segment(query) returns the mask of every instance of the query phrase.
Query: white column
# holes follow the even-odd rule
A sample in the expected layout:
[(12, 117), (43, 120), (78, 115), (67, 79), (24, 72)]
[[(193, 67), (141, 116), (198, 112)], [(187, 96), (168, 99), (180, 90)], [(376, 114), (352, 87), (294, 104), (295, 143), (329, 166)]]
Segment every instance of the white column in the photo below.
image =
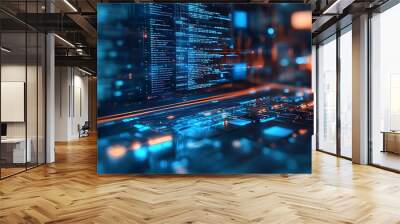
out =
[(353, 97), (352, 104), (352, 159), (354, 163), (361, 164), (368, 164), (368, 15), (361, 15), (360, 17), (353, 19), (352, 30), (353, 34), (352, 35), (352, 71), (353, 69), (352, 90)]
[(314, 117), (313, 121), (314, 121), (313, 129), (314, 129), (312, 137), (312, 150), (316, 150), (316, 123), (317, 125), (316, 119), (318, 119), (316, 116), (316, 96), (317, 98), (316, 91), (317, 88), (316, 83), (316, 68), (316, 57), (317, 57), (316, 53), (317, 53), (315, 45), (312, 45), (312, 85), (314, 104)]
[[(46, 163), (51, 163), (55, 162), (55, 146), (54, 142), (55, 142), (54, 138), (55, 134), (55, 43), (54, 34), (50, 33), (46, 35)], [(54, 12), (54, 6), (50, 1), (46, 1), (46, 12)]]
[(46, 78), (46, 106), (47, 104), (46, 111), (46, 141), (47, 145), (46, 152), (46, 163), (51, 163), (55, 161), (55, 147), (54, 143), (55, 123), (55, 49), (54, 34), (47, 34), (46, 39), (46, 45), (47, 49), (46, 56), (47, 63)]

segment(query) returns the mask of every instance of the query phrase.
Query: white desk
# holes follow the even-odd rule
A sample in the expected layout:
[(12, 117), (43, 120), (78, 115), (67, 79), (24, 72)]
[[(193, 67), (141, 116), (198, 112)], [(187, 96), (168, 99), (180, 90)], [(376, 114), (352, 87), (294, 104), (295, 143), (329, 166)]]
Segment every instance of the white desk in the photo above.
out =
[(20, 163), (31, 162), (31, 145), (32, 143), (30, 138), (27, 139), (27, 143), (26, 152), (25, 149), (25, 138), (7, 138), (3, 139), (2, 137), (1, 142), (1, 144), (6, 146), (7, 147), (10, 145), (14, 145), (13, 150), (13, 157), (12, 162), (15, 163)]

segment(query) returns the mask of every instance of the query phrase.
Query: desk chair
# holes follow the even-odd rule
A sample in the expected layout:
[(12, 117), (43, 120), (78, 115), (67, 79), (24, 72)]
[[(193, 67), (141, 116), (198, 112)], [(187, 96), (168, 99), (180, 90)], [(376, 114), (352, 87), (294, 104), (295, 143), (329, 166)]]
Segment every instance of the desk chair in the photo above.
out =
[(79, 124), (78, 127), (79, 138), (84, 137), (85, 137), (89, 136), (89, 132), (90, 128), (89, 121), (85, 121), (84, 125), (80, 126)]

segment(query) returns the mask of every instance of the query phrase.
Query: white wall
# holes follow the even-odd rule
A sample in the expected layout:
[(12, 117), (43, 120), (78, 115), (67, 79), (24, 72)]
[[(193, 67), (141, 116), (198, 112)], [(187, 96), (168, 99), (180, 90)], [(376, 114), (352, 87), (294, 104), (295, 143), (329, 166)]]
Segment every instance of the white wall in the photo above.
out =
[(68, 95), (69, 91), (70, 78), (68, 74), (70, 69), (66, 67), (56, 67), (55, 70), (55, 141), (67, 141), (69, 137), (68, 138), (69, 128), (68, 120), (69, 114), (69, 105), (68, 101), (70, 100)]
[(85, 121), (88, 121), (88, 77), (75, 68), (69, 67), (56, 67), (56, 80), (55, 87), (56, 85), (55, 98), (55, 141), (70, 141), (79, 138), (78, 125), (83, 125)]
[[(31, 126), (34, 131), (36, 136), (36, 125), (37, 115), (36, 113), (37, 101), (36, 84), (37, 80), (32, 77), (32, 73), (36, 77), (36, 66), (29, 66), (26, 68), (25, 65), (13, 64), (6, 64), (1, 66), (1, 81), (5, 82), (10, 81), (26, 82), (25, 78), (26, 74), (26, 69), (28, 73), (27, 102), (27, 106), (28, 132), (28, 138), (29, 136)], [(7, 132), (9, 137), (25, 137), (25, 122), (12, 122), (8, 123)], [(0, 108), (3, 110), (7, 110), (7, 108)]]
[[(24, 65), (14, 64), (11, 64), (7, 65), (2, 65), (1, 68), (1, 81), (12, 81), (25, 82), (26, 68), (24, 63)], [(25, 137), (25, 122), (13, 122), (11, 123), (7, 123), (7, 137)], [(1, 108), (1, 110), (5, 110), (8, 108)], [(28, 68), (29, 71), (32, 68)]]

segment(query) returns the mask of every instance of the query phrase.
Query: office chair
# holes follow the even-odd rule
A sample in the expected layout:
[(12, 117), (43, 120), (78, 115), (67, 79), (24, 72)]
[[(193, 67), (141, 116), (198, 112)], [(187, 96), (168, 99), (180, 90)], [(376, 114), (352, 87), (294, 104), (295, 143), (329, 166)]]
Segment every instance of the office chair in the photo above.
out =
[(90, 128), (89, 121), (85, 121), (85, 122), (80, 128), (80, 125), (78, 125), (79, 138), (84, 137), (85, 137), (89, 136), (89, 132)]

